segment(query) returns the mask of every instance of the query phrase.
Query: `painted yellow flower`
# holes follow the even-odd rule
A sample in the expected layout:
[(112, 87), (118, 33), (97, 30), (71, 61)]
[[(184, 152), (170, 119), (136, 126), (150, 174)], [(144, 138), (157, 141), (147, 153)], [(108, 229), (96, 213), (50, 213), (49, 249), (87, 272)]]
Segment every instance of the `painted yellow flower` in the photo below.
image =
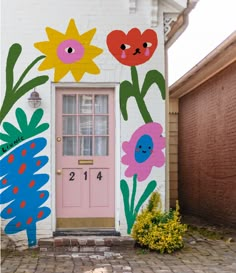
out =
[(98, 66), (94, 63), (93, 59), (104, 51), (102, 49), (92, 45), (90, 45), (92, 39), (96, 31), (96, 27), (80, 35), (75, 24), (74, 19), (71, 19), (68, 26), (65, 34), (51, 28), (47, 27), (46, 32), (48, 37), (48, 41), (44, 41), (35, 43), (34, 46), (44, 54), (46, 55), (46, 57), (38, 68), (40, 71), (54, 68), (54, 81), (57, 82), (61, 79), (70, 71), (77, 82), (80, 81), (83, 76), (86, 72), (92, 74), (99, 74), (100, 70)]

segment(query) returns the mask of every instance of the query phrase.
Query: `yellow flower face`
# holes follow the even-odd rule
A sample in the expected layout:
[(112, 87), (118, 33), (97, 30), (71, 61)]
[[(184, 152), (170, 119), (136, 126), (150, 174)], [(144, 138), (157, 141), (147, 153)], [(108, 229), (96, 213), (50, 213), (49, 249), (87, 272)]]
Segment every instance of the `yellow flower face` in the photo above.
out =
[(65, 34), (51, 28), (47, 27), (46, 32), (48, 37), (48, 41), (38, 42), (33, 45), (44, 54), (46, 55), (46, 57), (38, 68), (40, 71), (55, 68), (54, 77), (54, 81), (57, 82), (61, 80), (68, 72), (71, 72), (74, 78), (77, 82), (80, 81), (83, 76), (85, 72), (92, 74), (99, 74), (100, 70), (98, 66), (94, 63), (93, 59), (104, 51), (102, 49), (92, 45), (90, 45), (92, 39), (96, 31), (95, 28), (88, 31), (81, 35), (79, 33), (76, 27), (75, 23), (73, 19), (71, 19), (68, 26)]

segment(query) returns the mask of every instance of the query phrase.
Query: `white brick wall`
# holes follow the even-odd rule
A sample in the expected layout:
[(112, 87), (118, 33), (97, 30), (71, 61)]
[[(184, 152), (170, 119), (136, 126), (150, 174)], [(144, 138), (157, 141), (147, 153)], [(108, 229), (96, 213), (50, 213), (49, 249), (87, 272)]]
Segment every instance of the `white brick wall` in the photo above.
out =
[[(135, 14), (129, 14), (129, 1), (127, 0), (53, 0), (2, 0), (1, 51), (2, 58), (1, 81), (1, 91), (3, 96), (5, 88), (5, 66), (7, 53), (10, 46), (16, 42), (22, 45), (23, 50), (15, 68), (15, 77), (18, 78), (28, 64), (41, 53), (32, 45), (36, 42), (47, 40), (45, 29), (48, 26), (61, 32), (64, 33), (71, 18), (74, 18), (79, 32), (83, 33), (95, 27), (97, 31), (91, 43), (104, 49), (104, 53), (100, 55), (96, 58), (96, 64), (101, 68), (101, 73), (97, 75), (85, 74), (80, 82), (120, 82), (124, 80), (130, 80), (130, 68), (117, 62), (109, 52), (106, 45), (106, 37), (109, 32), (116, 29), (120, 29), (126, 32), (132, 28), (137, 27), (142, 31), (151, 27), (151, 1), (137, 1), (137, 9)], [(164, 59), (164, 43), (162, 19), (162, 7), (160, 4), (159, 11), (159, 25), (154, 29), (158, 35), (159, 43), (158, 47), (150, 61), (138, 67), (139, 79), (141, 83), (147, 71), (151, 69), (157, 69), (164, 75), (165, 68)], [(156, 86), (152, 86), (148, 94), (145, 98), (148, 108), (155, 120), (154, 121), (161, 123), (165, 131), (165, 103), (161, 98), (160, 94)], [(129, 106), (129, 118), (128, 122), (124, 122), (121, 117), (121, 130), (122, 134), (120, 138), (121, 143), (129, 139), (134, 131), (143, 124), (143, 121), (137, 107), (136, 103), (130, 99), (128, 104)], [(51, 105), (51, 81), (53, 81), (53, 70), (47, 70), (40, 75), (47, 74), (51, 79), (44, 85), (36, 88), (42, 98), (42, 107), (44, 110), (44, 116), (42, 122), (50, 122), (52, 118)], [(37, 231), (38, 237), (44, 237), (51, 236), (54, 228), (52, 224), (55, 219), (55, 211), (52, 209), (52, 214), (44, 220), (37, 223)], [(148, 177), (148, 181), (154, 179), (158, 182), (158, 187), (161, 193), (164, 206), (165, 194), (165, 167), (160, 168), (153, 168), (152, 174)], [(27, 100), (29, 93), (20, 99), (7, 116), (5, 120), (10, 122), (15, 123), (15, 108), (21, 106), (31, 117), (33, 110), (28, 105)], [(119, 190), (117, 198), (120, 200), (120, 230), (124, 235), (126, 232), (126, 221), (124, 213), (122, 196)], [(48, 145), (43, 151), (44, 155), (51, 157), (51, 131), (50, 129), (40, 134), (48, 140)], [(140, 196), (148, 182), (140, 182), (138, 185), (137, 199)], [(51, 196), (53, 195), (52, 186), (54, 182), (50, 179), (43, 189), (50, 191)], [(53, 164), (51, 160), (44, 169), (45, 173), (50, 174)], [(25, 231), (11, 237), (18, 240), (25, 239)], [(63, 82), (73, 82), (73, 77), (69, 74), (60, 81)], [(36, 67), (29, 73), (31, 78), (39, 74)], [(120, 179), (125, 178), (124, 175), (125, 166), (121, 165)], [(47, 201), (47, 205), (54, 209), (53, 199), (49, 198)]]

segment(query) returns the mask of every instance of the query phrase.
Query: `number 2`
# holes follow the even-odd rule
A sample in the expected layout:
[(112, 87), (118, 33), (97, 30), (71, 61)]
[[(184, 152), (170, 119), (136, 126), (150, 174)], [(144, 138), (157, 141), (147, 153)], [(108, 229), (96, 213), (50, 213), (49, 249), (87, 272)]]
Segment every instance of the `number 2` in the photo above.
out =
[(69, 181), (74, 181), (75, 179), (74, 180), (75, 174), (75, 172), (70, 172), (69, 176), (70, 175)]

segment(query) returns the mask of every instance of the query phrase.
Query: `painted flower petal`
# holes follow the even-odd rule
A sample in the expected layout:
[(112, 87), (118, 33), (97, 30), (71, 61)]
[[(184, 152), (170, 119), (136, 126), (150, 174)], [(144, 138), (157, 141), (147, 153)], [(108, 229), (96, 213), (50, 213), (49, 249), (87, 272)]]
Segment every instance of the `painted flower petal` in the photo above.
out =
[(79, 33), (75, 24), (74, 19), (71, 19), (69, 23), (65, 34), (62, 33), (49, 27), (46, 28), (46, 32), (49, 40), (35, 43), (34, 46), (44, 54), (46, 55), (45, 58), (41, 64), (38, 69), (41, 70), (45, 70), (54, 68), (54, 81), (59, 81), (69, 72), (71, 72), (76, 81), (80, 81), (85, 73), (95, 74), (99, 74), (100, 70), (98, 66), (94, 63), (93, 59), (104, 51), (102, 49), (90, 44), (91, 41), (96, 31), (96, 27), (81, 35)]
[(59, 66), (59, 68), (58, 66), (56, 70), (55, 68), (54, 77), (54, 81), (57, 82), (61, 80), (69, 71), (68, 67), (64, 66)]
[(129, 142), (125, 141), (124, 143), (123, 141), (122, 148), (126, 153), (128, 151), (129, 147)]
[(131, 177), (135, 174), (137, 174), (137, 180), (142, 181), (146, 179), (149, 175), (153, 167), (162, 167), (165, 162), (165, 158), (164, 154), (162, 150), (165, 146), (165, 138), (161, 136), (163, 130), (160, 124), (154, 122), (152, 123), (148, 123), (139, 127), (132, 135), (130, 141), (126, 141), (122, 143), (122, 148), (125, 154), (121, 159), (121, 161), (124, 165), (128, 165), (125, 174), (127, 177)]
[(51, 46), (51, 43), (49, 41), (46, 41), (42, 42), (34, 43), (34, 47), (41, 51), (42, 53), (47, 54), (48, 54), (50, 46)]
[(96, 32), (96, 28), (94, 28), (90, 30), (80, 36), (81, 40), (85, 41), (84, 42), (84, 44), (90, 44), (92, 39)]
[(74, 69), (72, 70), (71, 71), (71, 72), (75, 80), (75, 81), (79, 82), (83, 76), (85, 72), (82, 72)]
[(99, 74), (100, 72), (100, 70), (98, 66), (93, 62), (91, 62), (91, 63), (87, 65), (86, 73), (87, 72), (91, 74)]
[(130, 165), (129, 164), (130, 159), (128, 155), (124, 155), (121, 160), (122, 163), (126, 165)]
[(77, 29), (74, 19), (71, 19), (67, 28), (66, 32), (66, 36), (69, 38), (79, 38), (80, 36), (80, 35)]
[(128, 167), (125, 172), (126, 177), (133, 177), (135, 174), (135, 170), (133, 168), (129, 167)]
[(88, 60), (90, 60), (95, 57), (101, 54), (103, 51), (102, 49), (95, 46), (90, 46), (92, 45), (88, 46), (84, 56), (83, 61), (86, 62)]
[(39, 72), (40, 71), (51, 69), (54, 67), (54, 63), (48, 58), (44, 59), (43, 61), (38, 68)]
[(164, 154), (160, 151), (156, 152), (156, 155), (155, 155), (158, 159), (157, 161), (156, 159), (155, 166), (158, 167), (164, 166), (163, 165), (165, 161), (165, 157)]
[(137, 180), (140, 182), (145, 180), (149, 175), (151, 171), (152, 167), (152, 166), (145, 165), (142, 169), (141, 173), (139, 170), (137, 177)]
[(142, 34), (138, 28), (133, 28), (126, 34), (120, 30), (115, 30), (109, 33), (107, 37), (107, 45), (109, 50), (114, 57), (122, 64), (129, 66), (134, 66), (142, 64), (149, 60), (152, 56), (155, 51), (158, 44), (158, 40), (156, 32), (154, 30), (150, 29), (145, 30)]
[(64, 34), (63, 34), (60, 32), (49, 27), (46, 27), (46, 31), (49, 41), (62, 40), (64, 39)]

